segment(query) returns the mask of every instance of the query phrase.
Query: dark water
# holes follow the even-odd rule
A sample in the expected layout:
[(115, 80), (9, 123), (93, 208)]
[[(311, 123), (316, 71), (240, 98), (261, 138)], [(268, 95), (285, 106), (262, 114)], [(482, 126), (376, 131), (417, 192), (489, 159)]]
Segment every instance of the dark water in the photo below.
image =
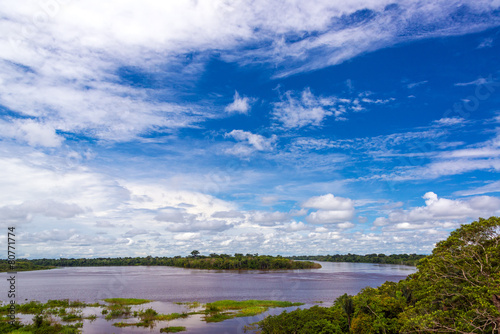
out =
[[(391, 265), (348, 263), (321, 263), (322, 269), (283, 271), (222, 271), (187, 269), (170, 267), (79, 267), (18, 273), (16, 285), (18, 304), (30, 299), (45, 302), (50, 299), (66, 299), (93, 302), (112, 297), (135, 298), (142, 298), (154, 300), (151, 304), (136, 306), (132, 309), (154, 308), (161, 313), (189, 311), (185, 306), (173, 304), (175, 302), (197, 301), (205, 303), (223, 299), (244, 300), (250, 299), (283, 300), (306, 303), (303, 307), (310, 307), (317, 301), (323, 301), (323, 306), (329, 306), (335, 298), (345, 293), (354, 295), (367, 286), (376, 287), (387, 281), (399, 281), (415, 271), (414, 267)], [(263, 315), (254, 317), (236, 318), (219, 323), (205, 324), (199, 315), (193, 315), (186, 319), (173, 320), (168, 323), (162, 321), (154, 329), (134, 328), (116, 328), (101, 317), (91, 323), (85, 319), (83, 333), (159, 333), (160, 327), (173, 326), (186, 326), (188, 331), (182, 333), (242, 333), (242, 326), (261, 319)], [(0, 300), (6, 301), (8, 289), (5, 272), (0, 277)], [(84, 313), (100, 315), (100, 310), (87, 309)], [(265, 314), (281, 313), (284, 309), (272, 309)]]

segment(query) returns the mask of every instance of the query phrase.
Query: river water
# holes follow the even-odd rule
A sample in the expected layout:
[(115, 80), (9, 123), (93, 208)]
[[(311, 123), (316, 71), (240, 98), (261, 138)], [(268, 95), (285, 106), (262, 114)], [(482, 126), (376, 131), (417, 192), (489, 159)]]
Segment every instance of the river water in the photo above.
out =
[[(322, 269), (298, 270), (263, 271), (254, 270), (246, 271), (203, 270), (168, 267), (71, 267), (51, 270), (24, 272), (19, 272), (16, 277), (17, 303), (33, 300), (44, 302), (50, 299), (65, 299), (95, 302), (111, 297), (152, 299), (153, 303), (133, 307), (133, 311), (152, 307), (160, 313), (189, 311), (186, 306), (172, 303), (198, 301), (203, 303), (226, 299), (241, 300), (255, 299), (270, 300), (282, 300), (306, 303), (302, 308), (311, 306), (320, 300), (323, 306), (329, 306), (339, 296), (345, 293), (354, 295), (367, 286), (376, 287), (387, 281), (397, 282), (415, 271), (414, 267), (394, 265), (351, 263), (335, 263), (321, 262)], [(262, 319), (264, 315), (227, 320), (220, 323), (205, 324), (199, 315), (193, 315), (186, 319), (179, 319), (168, 322), (161, 322), (154, 329), (134, 328), (115, 328), (101, 316), (99, 309), (88, 309), (84, 310), (86, 314), (97, 314), (99, 318), (92, 322), (84, 320), (83, 334), (112, 333), (159, 333), (159, 328), (167, 326), (185, 326), (189, 334), (201, 333), (208, 334), (242, 333), (243, 326)], [(5, 272), (0, 277), (0, 300), (6, 301), (8, 288)], [(265, 315), (281, 313), (283, 308), (269, 310)], [(30, 320), (31, 316), (21, 318)]]

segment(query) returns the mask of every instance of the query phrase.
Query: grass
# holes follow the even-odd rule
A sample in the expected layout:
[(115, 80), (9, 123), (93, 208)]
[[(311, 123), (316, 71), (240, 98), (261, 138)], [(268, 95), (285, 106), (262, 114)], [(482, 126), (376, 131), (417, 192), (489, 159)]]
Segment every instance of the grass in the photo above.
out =
[(156, 320), (167, 321), (173, 320), (181, 318), (185, 318), (189, 316), (188, 315), (187, 313), (172, 313), (170, 314), (159, 314), (156, 316)]
[(139, 305), (147, 303), (152, 302), (152, 300), (143, 299), (127, 298), (107, 298), (109, 299), (104, 299), (104, 301), (111, 304), (124, 305)]
[(178, 326), (171, 326), (173, 327), (168, 327), (162, 328), (160, 329), (160, 333), (176, 333), (187, 330), (186, 329), (186, 327)]
[(70, 313), (70, 314), (65, 315), (61, 317), (61, 320), (67, 322), (79, 321), (82, 320), (82, 316), (79, 314)]
[[(27, 303), (21, 304), (16, 304), (16, 312), (24, 314), (39, 314), (45, 311), (50, 314), (62, 316), (66, 314), (66, 308), (81, 308), (90, 306), (94, 306), (96, 304), (86, 304), (85, 302), (77, 301), (70, 301), (67, 299), (62, 300), (48, 300), (47, 303), (42, 303), (38, 301), (31, 301)], [(0, 315), (8, 314), (9, 309), (9, 305), (5, 305), (0, 307)]]
[(153, 308), (147, 308), (149, 309), (139, 311), (138, 313), (134, 312), (134, 316), (137, 316), (142, 321), (135, 323), (129, 323), (117, 322), (113, 324), (113, 326), (120, 327), (136, 326), (137, 327), (148, 327), (152, 325), (154, 321), (168, 321), (176, 319), (189, 317), (187, 313), (180, 313), (162, 314), (158, 314)]
[[(123, 298), (109, 298), (104, 300), (108, 305), (102, 305), (98, 303), (88, 304), (79, 301), (59, 300), (50, 300), (46, 303), (41, 303), (37, 301), (33, 301), (23, 304), (17, 305), (16, 312), (30, 314), (38, 314), (39, 320), (44, 326), (53, 330), (46, 333), (74, 333), (84, 325), (80, 322), (70, 325), (62, 325), (52, 321), (50, 315), (57, 315), (65, 322), (75, 322), (83, 319), (94, 320), (98, 317), (93, 315), (83, 318), (81, 307), (103, 307), (101, 313), (109, 320), (124, 316), (131, 316), (131, 305), (139, 305), (151, 302), (147, 299)], [(186, 305), (189, 309), (205, 307), (202, 311), (164, 314), (160, 314), (152, 308), (133, 312), (133, 316), (139, 318), (140, 322), (134, 323), (116, 322), (112, 325), (116, 327), (127, 327), (131, 326), (144, 327), (152, 327), (156, 321), (168, 321), (187, 317), (193, 314), (203, 314), (205, 322), (219, 322), (237, 317), (245, 317), (258, 315), (266, 311), (271, 307), (286, 307), (303, 305), (303, 303), (294, 303), (285, 301), (255, 300), (238, 301), (230, 300), (222, 300), (205, 304), (198, 302), (177, 302), (178, 305)], [(161, 329), (161, 333), (173, 333), (185, 331), (186, 327), (166, 327)], [(8, 313), (8, 305), (0, 307), (0, 315)], [(24, 330), (30, 330), (31, 326), (25, 326)], [(23, 329), (19, 328), (17, 333), (22, 333)]]
[(124, 327), (137, 326), (137, 323), (128, 323), (120, 322), (116, 322), (112, 324), (114, 325), (112, 326), (119, 327)]
[[(303, 305), (303, 303), (295, 303), (284, 301), (256, 300), (237, 301), (231, 300), (222, 300), (206, 304), (205, 312), (206, 316), (204, 318), (206, 322), (219, 322), (236, 317), (254, 316), (265, 312), (270, 307), (286, 307)], [(238, 311), (236, 312), (226, 312), (228, 311)]]

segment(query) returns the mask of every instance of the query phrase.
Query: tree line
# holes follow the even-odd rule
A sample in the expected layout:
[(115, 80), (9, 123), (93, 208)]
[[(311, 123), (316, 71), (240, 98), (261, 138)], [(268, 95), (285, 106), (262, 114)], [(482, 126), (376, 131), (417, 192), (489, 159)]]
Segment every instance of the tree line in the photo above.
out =
[(299, 256), (295, 256), (287, 257), (293, 260), (310, 260), (314, 261), (337, 262), (364, 263), (372, 263), (389, 264), (406, 265), (415, 266), (419, 260), (423, 259), (426, 255), (409, 254), (394, 254), (390, 255), (380, 254), (375, 254), (359, 255), (349, 253), (345, 255), (317, 255), (311, 256), (305, 255)]
[(431, 254), (418, 262), (416, 272), (400, 282), (387, 282), (378, 288), (367, 287), (355, 296), (345, 294), (336, 299), (332, 307), (315, 307), (269, 316), (255, 326), (264, 334), (332, 334), (351, 333), (374, 334), (425, 333), (483, 333), (500, 334), (500, 217), (490, 217), (462, 226), (451, 234), (447, 239), (438, 243)]
[[(200, 255), (198, 250), (194, 250), (190, 256), (183, 257), (179, 256), (171, 257), (155, 257), (151, 256), (143, 257), (93, 258), (71, 258), (23, 260), (18, 263), (28, 264), (32, 270), (36, 269), (40, 267), (46, 268), (55, 267), (79, 267), (102, 266), (171, 266), (184, 268), (230, 270), (243, 270), (247, 269), (262, 270), (291, 269), (308, 269), (321, 268), (321, 265), (308, 261), (296, 261), (279, 256), (275, 256), (252, 254), (245, 255), (237, 253), (233, 256), (225, 254), (217, 254), (213, 253), (208, 256)], [(0, 260), (0, 268), (7, 264), (6, 260)]]

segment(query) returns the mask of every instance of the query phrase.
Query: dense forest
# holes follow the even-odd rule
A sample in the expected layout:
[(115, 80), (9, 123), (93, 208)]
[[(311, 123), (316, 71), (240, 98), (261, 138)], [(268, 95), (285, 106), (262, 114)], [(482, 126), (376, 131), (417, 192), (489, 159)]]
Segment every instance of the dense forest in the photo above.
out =
[(306, 256), (308, 255), (287, 257), (293, 260), (309, 260), (314, 261), (337, 262), (365, 263), (395, 264), (402, 265), (406, 265), (415, 266), (419, 260), (425, 257), (425, 255), (409, 254), (396, 254), (390, 255), (380, 254), (376, 254), (358, 255), (350, 253), (346, 255), (324, 255)]
[[(83, 258), (73, 259), (74, 258), (22, 260), (21, 263), (29, 263), (35, 269), (38, 267), (48, 268), (49, 267), (71, 267), (94, 266), (172, 266), (185, 268), (204, 269), (217, 269), (240, 270), (248, 269), (257, 270), (300, 269), (310, 269), (321, 268), (321, 265), (308, 261), (295, 261), (279, 256), (274, 257), (266, 255), (250, 254), (245, 255), (237, 253), (233, 256), (225, 254), (212, 254), (209, 256), (200, 255), (198, 250), (194, 250), (190, 256), (184, 257), (179, 256), (173, 257), (134, 257), (112, 258), (97, 258), (87, 259)], [(7, 261), (3, 259), (0, 263), (0, 268), (7, 267)]]
[(397, 283), (387, 282), (378, 288), (367, 287), (355, 296), (345, 294), (335, 300), (334, 305), (328, 308), (316, 306), (303, 310), (297, 310), (267, 317), (256, 325), (262, 334), (285, 334), (292, 333), (301, 334), (354, 333), (379, 334), (414, 333), (500, 333), (500, 217), (490, 217), (462, 226), (451, 234), (447, 239), (438, 243), (430, 256), (423, 258), (417, 265), (417, 272)]
[(27, 271), (40, 270), (51, 269), (55, 267), (49, 266), (38, 265), (33, 262), (34, 261), (26, 260), (19, 260), (15, 261), (15, 265), (16, 266), (12, 267), (8, 260), (0, 260), (0, 272), (15, 271)]

